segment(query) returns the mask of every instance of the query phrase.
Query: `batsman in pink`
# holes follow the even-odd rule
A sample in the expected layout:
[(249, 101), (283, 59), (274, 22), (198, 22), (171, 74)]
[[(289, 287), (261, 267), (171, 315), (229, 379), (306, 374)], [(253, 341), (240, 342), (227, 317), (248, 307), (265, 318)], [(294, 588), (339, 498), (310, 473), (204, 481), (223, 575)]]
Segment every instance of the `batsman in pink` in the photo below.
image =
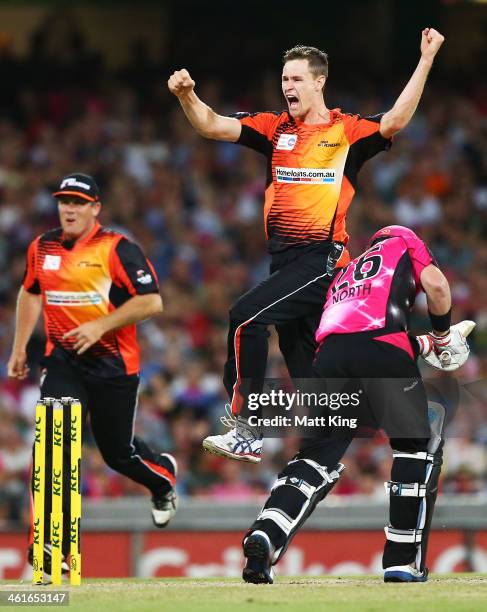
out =
[[(319, 347), (313, 363), (313, 387), (330, 395), (345, 396), (346, 400), (332, 416), (328, 407), (322, 411), (327, 421), (312, 435), (303, 438), (299, 451), (279, 474), (268, 500), (243, 541), (248, 561), (244, 571), (257, 573), (263, 569), (256, 559), (268, 559), (266, 570), (279, 561), (295, 534), (316, 506), (334, 487), (345, 467), (341, 461), (354, 437), (374, 435), (377, 430), (383, 430), (389, 438), (393, 457), (390, 480), (385, 483), (389, 501), (389, 523), (385, 528), (386, 539), (382, 561), (385, 582), (425, 582), (428, 577), (426, 557), (442, 462), (443, 428), (446, 416), (442, 393), (435, 393), (431, 406), (416, 361), (421, 348), (409, 328), (410, 311), (420, 290), (425, 292), (435, 346), (450, 346), (451, 294), (447, 279), (441, 272), (425, 244), (408, 227), (388, 226), (375, 233), (371, 238), (367, 251), (349, 263), (334, 279), (327, 294), (322, 318), (316, 336)], [(355, 394), (362, 398), (355, 407), (348, 400)], [(336, 421), (338, 413), (344, 417), (345, 427)], [(347, 427), (351, 416), (359, 428)], [(263, 572), (261, 581), (270, 580)]]
[(390, 343), (406, 351), (413, 358), (413, 353), (407, 333), (410, 311), (417, 295), (421, 290), (420, 275), (423, 269), (433, 262), (433, 257), (424, 243), (409, 229), (391, 226), (383, 229), (385, 239), (391, 231), (395, 237), (375, 243), (364, 253), (350, 262), (337, 276), (329, 288), (321, 320), (316, 335), (317, 342), (321, 344), (326, 337), (332, 334), (347, 334), (359, 332), (368, 332), (376, 340)]

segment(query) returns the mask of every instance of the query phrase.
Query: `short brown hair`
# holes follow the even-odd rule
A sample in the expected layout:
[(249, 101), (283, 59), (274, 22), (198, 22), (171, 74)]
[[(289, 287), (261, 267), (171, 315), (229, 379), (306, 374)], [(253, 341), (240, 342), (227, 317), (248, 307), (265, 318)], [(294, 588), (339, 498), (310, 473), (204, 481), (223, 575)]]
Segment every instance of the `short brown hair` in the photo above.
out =
[(315, 47), (301, 45), (297, 45), (286, 51), (283, 56), (283, 64), (289, 61), (297, 59), (304, 59), (308, 60), (309, 70), (316, 77), (323, 75), (328, 78), (328, 55), (324, 52)]

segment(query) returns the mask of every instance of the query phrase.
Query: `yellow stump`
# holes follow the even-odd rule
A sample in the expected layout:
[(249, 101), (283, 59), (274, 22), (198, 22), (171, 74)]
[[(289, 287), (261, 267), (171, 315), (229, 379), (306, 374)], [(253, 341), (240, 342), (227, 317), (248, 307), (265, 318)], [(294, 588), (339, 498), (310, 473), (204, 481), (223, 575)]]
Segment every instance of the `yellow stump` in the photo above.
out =
[(62, 505), (63, 493), (63, 406), (59, 401), (55, 401), (53, 405), (52, 455), (52, 507), (50, 531), (52, 552), (52, 571), (51, 576), (53, 585), (61, 585), (61, 577), (63, 530), (63, 509)]
[(45, 455), (46, 433), (46, 405), (40, 400), (36, 403), (35, 418), (34, 462), (33, 467), (33, 502), (34, 506), (33, 511), (33, 584), (42, 584), (44, 576), (44, 523), (45, 501)]
[(78, 586), (81, 582), (81, 561), (80, 538), (81, 508), (81, 460), (82, 438), (82, 418), (81, 405), (78, 400), (73, 400), (71, 404), (70, 445), (71, 445), (70, 454), (70, 510), (70, 583)]

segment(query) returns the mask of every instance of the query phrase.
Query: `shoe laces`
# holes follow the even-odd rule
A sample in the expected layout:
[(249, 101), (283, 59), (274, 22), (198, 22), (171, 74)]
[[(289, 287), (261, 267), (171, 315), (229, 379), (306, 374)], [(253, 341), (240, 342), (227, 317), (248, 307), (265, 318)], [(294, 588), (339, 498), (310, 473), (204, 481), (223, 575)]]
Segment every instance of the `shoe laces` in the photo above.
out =
[(225, 410), (226, 414), (220, 417), (220, 420), (222, 424), (226, 427), (230, 429), (232, 429), (236, 427), (237, 420), (236, 416), (232, 413), (231, 404), (225, 404)]
[(246, 440), (250, 440), (254, 439), (258, 440), (262, 438), (261, 434), (255, 429), (244, 419), (238, 415), (233, 415), (231, 408), (231, 404), (225, 404), (225, 409), (226, 415), (221, 416), (220, 420), (225, 427), (236, 430), (236, 435), (245, 438)]

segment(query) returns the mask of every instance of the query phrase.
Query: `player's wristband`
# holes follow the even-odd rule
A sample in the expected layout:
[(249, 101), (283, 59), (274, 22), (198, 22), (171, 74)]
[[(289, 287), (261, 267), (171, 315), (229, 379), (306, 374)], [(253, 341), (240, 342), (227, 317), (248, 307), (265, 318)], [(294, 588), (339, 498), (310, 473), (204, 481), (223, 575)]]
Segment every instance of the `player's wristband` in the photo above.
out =
[(432, 329), (439, 332), (445, 332), (449, 331), (451, 324), (451, 307), (448, 312), (442, 315), (438, 315), (434, 314), (429, 311), (428, 312), (432, 326)]
[(431, 335), (432, 340), (435, 350), (437, 353), (441, 352), (449, 347), (451, 343), (451, 335), (449, 331), (445, 335), (438, 336), (432, 332)]

